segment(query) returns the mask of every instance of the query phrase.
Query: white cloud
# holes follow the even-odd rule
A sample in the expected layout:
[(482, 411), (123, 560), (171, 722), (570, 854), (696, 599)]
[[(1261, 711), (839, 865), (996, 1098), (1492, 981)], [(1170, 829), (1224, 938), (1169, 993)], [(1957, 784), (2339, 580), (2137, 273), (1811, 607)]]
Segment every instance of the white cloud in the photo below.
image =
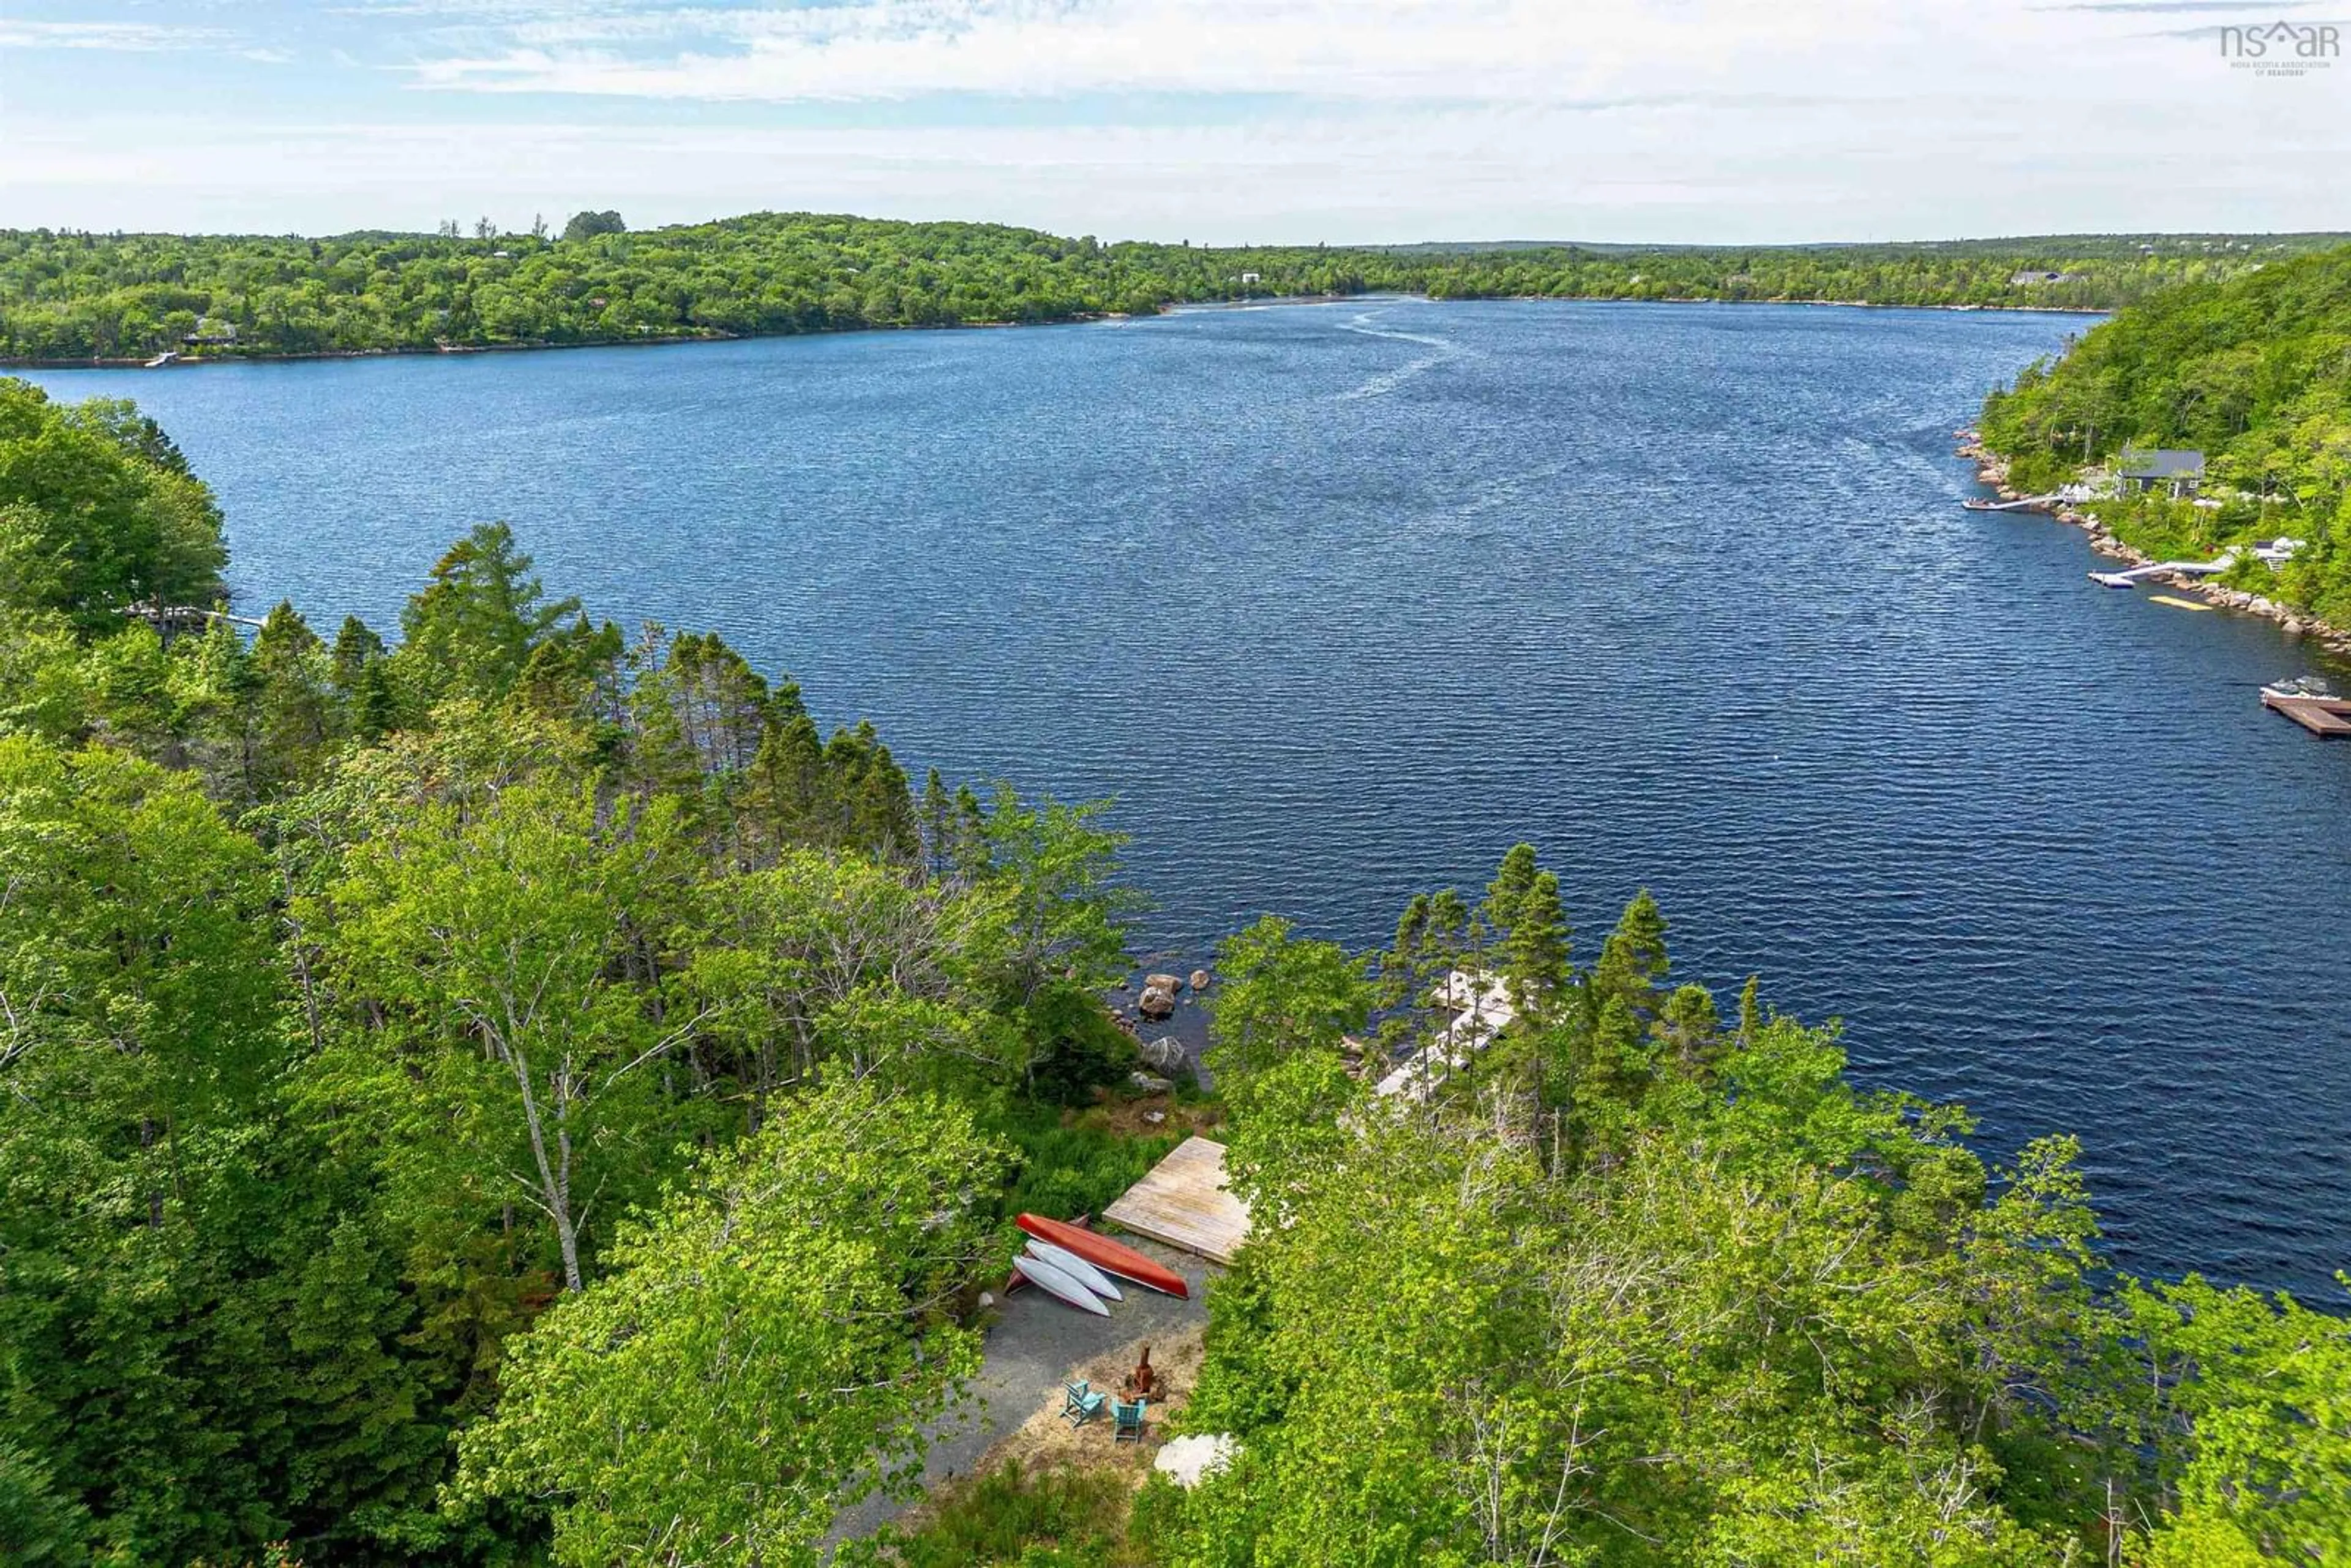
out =
[(145, 53), (218, 47), (231, 41), (233, 36), (220, 29), (127, 22), (0, 21), (0, 48), (92, 50)]
[(897, 98), (944, 92), (1041, 95), (1128, 91), (1299, 94), (1328, 97), (1543, 99), (1575, 95), (1641, 61), (1665, 78), (1689, 71), (1717, 77), (1742, 60), (1751, 68), (1865, 26), (1871, 6), (1837, 0), (1812, 6), (1730, 3), (1572, 16), (1552, 0), (853, 0), (851, 4), (768, 9), (657, 10), (538, 17), (500, 30), (501, 48), (427, 58), (415, 68), (418, 84), (435, 89), (733, 100)]
[(1880, 102), (1725, 104), (1697, 100), (1583, 110), (1547, 105), (1413, 106), (1200, 125), (831, 128), (615, 126), (581, 119), (526, 124), (304, 123), (266, 132), (187, 123), (121, 124), (101, 145), (79, 128), (54, 127), (0, 147), (0, 222), (201, 229), (414, 227), (485, 212), (519, 227), (533, 214), (618, 205), (637, 226), (773, 207), (1026, 223), (1060, 232), (1218, 242), (1525, 237), (1704, 241), (1899, 238), (2148, 228), (2349, 227), (2333, 177), (2340, 143), (2321, 126), (2281, 117), (2258, 139), (2221, 93), (2198, 103), (2102, 110), (2052, 127), (2031, 98), (1956, 93)]
[(2083, 10), (1938, 0), (1687, 0), (1680, 4), (1573, 8), (1552, 0), (852, 0), (833, 5), (743, 7), (614, 5), (476, 16), (413, 63), (415, 85), (441, 90), (739, 101), (838, 101), (956, 93), (1038, 96), (1127, 92), (1285, 94), (1336, 99), (1547, 102), (1625, 95), (1933, 90), (1971, 76), (1997, 93), (2004, 81), (2031, 77), (2074, 99), (2150, 91), (2153, 82), (2116, 79), (2137, 70), (2179, 81), (2210, 61), (2180, 41), (2132, 37), (2144, 21)]
[[(2210, 40), (2150, 36), (2146, 15), (2001, 0), (1678, 0), (1576, 16), (1546, 0), (853, 0), (820, 6), (664, 6), (651, 0), (392, 0), (360, 6), (323, 53), (352, 107), (339, 116), (266, 103), (208, 101), (167, 121), (65, 104), (46, 117), (16, 110), (0, 141), (0, 223), (323, 230), (620, 205), (640, 225), (772, 207), (996, 219), (1103, 235), (1349, 241), (1484, 236), (1758, 241), (2126, 229), (2351, 227), (2339, 153), (2351, 138), (2351, 60), (2326, 78), (2274, 81), (2228, 69)], [(1138, 93), (1155, 95), (1147, 115), (1120, 108)]]

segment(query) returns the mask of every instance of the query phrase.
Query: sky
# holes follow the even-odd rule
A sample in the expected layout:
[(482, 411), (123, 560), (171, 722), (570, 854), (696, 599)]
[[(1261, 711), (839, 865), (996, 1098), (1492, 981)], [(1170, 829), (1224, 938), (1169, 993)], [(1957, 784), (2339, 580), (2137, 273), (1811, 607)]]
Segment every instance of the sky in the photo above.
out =
[[(1004, 221), (1073, 235), (1220, 244), (1535, 239), (1687, 243), (1931, 238), (2044, 233), (2351, 229), (2351, 47), (2296, 76), (2227, 57), (2221, 30), (2290, 23), (2351, 44), (2343, 0), (0, 0), (0, 226), (319, 234), (489, 219), (509, 230), (587, 207), (618, 209), (634, 228), (770, 209)], [(2293, 58), (2293, 39), (2273, 32), (2262, 65)]]

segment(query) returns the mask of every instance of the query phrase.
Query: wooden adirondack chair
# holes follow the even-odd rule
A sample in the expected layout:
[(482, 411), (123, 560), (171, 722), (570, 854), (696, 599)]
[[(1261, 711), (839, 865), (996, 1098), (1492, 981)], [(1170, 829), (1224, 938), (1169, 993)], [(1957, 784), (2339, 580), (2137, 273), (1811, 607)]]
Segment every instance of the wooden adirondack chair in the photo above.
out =
[(1074, 1427), (1081, 1427), (1090, 1419), (1100, 1413), (1107, 1398), (1107, 1395), (1091, 1390), (1087, 1379), (1065, 1383), (1065, 1403), (1061, 1416)]
[(1149, 1401), (1145, 1398), (1138, 1398), (1133, 1402), (1120, 1401), (1113, 1402), (1114, 1428), (1113, 1442), (1132, 1441), (1142, 1442), (1145, 1434), (1144, 1419)]

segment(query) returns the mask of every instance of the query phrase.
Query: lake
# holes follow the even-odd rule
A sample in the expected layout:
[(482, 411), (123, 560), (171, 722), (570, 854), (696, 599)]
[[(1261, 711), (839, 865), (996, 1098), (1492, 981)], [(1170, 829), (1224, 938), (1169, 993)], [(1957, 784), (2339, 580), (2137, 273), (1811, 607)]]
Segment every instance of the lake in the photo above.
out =
[(442, 547), (479, 519), (510, 519), (549, 586), (616, 620), (718, 631), (770, 673), (793, 672), (824, 723), (872, 716), (909, 769), (1118, 801), (1134, 878), (1158, 899), (1142, 940), (1187, 969), (1225, 933), (1270, 909), (1354, 946), (1382, 945), (1414, 890), (1481, 887), (1504, 848), (1527, 838), (1562, 874), (1584, 957), (1636, 887), (1653, 887), (1673, 923), (1678, 970), (1729, 993), (1750, 970), (1782, 1010), (1844, 1020), (1860, 1080), (1968, 1103), (1995, 1154), (2044, 1132), (2073, 1131), (2120, 1261), (2323, 1292), (2351, 1256), (2351, 746), (2325, 746), (2257, 706), (2258, 683), (2310, 666), (2272, 624), (2092, 588), (2082, 537), (2045, 518), (1962, 512), (1974, 486), (1950, 439), (1988, 388), (2082, 329), (2080, 318), (1803, 308), (1364, 300), (1012, 331), (874, 334), (695, 346), (34, 375), (62, 396), (132, 395), (166, 424), (225, 505), (240, 602), (256, 612), (290, 596), (328, 636), (347, 612), (386, 630)]

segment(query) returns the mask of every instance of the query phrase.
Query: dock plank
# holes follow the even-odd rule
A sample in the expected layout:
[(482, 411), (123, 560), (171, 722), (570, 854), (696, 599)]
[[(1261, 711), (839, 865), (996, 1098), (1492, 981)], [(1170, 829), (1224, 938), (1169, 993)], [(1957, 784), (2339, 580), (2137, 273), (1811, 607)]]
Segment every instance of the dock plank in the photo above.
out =
[(1249, 1233), (1249, 1218), (1247, 1207), (1226, 1188), (1225, 1145), (1196, 1135), (1187, 1139), (1103, 1211), (1102, 1218), (1141, 1236), (1186, 1250), (1216, 1263), (1228, 1265)]
[(2328, 738), (2351, 737), (2351, 701), (2340, 699), (2284, 697), (2265, 691), (2262, 695), (2264, 706), (2283, 715), (2314, 735)]

